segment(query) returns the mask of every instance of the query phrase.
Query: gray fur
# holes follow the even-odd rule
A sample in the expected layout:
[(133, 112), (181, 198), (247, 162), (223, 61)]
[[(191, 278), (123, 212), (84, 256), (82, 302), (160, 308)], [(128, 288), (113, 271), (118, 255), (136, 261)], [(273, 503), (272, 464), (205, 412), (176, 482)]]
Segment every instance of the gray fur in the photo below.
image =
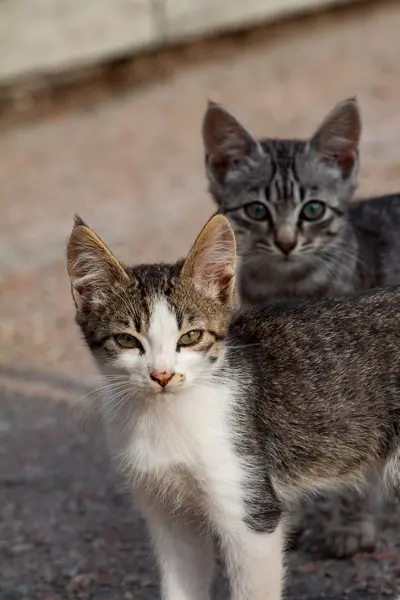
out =
[[(273, 304), (247, 310), (233, 319), (226, 340), (228, 349), (225, 368), (247, 375), (252, 384), (244, 389), (240, 407), (240, 452), (252, 459), (257, 458), (260, 471), (264, 471), (266, 479), (274, 481), (278, 495), (284, 503), (291, 499), (294, 489), (311, 491), (315, 488), (333, 487), (343, 481), (357, 485), (364, 479), (377, 474), (398, 475), (398, 458), (400, 438), (400, 316), (400, 289), (372, 291), (358, 296), (345, 296), (340, 299), (313, 299)], [(259, 513), (255, 510), (255, 499), (249, 508), (255, 519), (262, 514), (263, 494), (258, 489), (254, 496), (260, 500)]]
[[(358, 109), (354, 101), (350, 100), (340, 104), (334, 109), (309, 141), (277, 140), (267, 139), (256, 143), (258, 149), (245, 156), (228, 152), (224, 134), (230, 140), (246, 131), (229, 112), (229, 129), (225, 121), (227, 110), (212, 104), (206, 114), (204, 129), (208, 130), (212, 121), (214, 138), (218, 138), (219, 146), (211, 144), (209, 131), (205, 135), (207, 170), (210, 191), (218, 206), (218, 211), (228, 217), (235, 231), (241, 265), (239, 287), (242, 299), (252, 304), (273, 297), (300, 295), (328, 296), (367, 289), (376, 286), (400, 283), (399, 259), (400, 253), (400, 239), (397, 233), (400, 222), (400, 197), (396, 195), (377, 198), (368, 203), (351, 203), (357, 182), (358, 158), (358, 144), (360, 132)], [(327, 208), (323, 218), (314, 222), (307, 222), (298, 215), (301, 206), (314, 199), (323, 202)], [(282, 225), (292, 230), (297, 246), (286, 256), (276, 244)], [(261, 221), (252, 220), (246, 213), (245, 207), (254, 202), (261, 202), (268, 211), (268, 217)], [(330, 150), (340, 139), (343, 147), (330, 154)], [(225, 164), (223, 175), (217, 171), (214, 164)], [(343, 145), (343, 140), (347, 134), (349, 147)]]
[[(400, 284), (400, 195), (386, 196), (365, 201), (351, 202), (357, 185), (358, 147), (361, 131), (361, 120), (355, 99), (350, 99), (339, 104), (333, 109), (308, 141), (272, 139), (258, 140), (224, 107), (210, 103), (204, 120), (203, 131), (209, 189), (218, 206), (218, 211), (228, 217), (236, 235), (240, 268), (238, 286), (242, 302), (250, 306), (269, 299), (310, 295), (315, 297), (336, 296), (382, 286)], [(334, 520), (336, 525), (329, 524), (331, 553), (340, 557), (352, 554), (360, 549), (371, 549), (374, 544), (374, 516), (378, 503), (375, 498), (355, 499), (350, 505), (346, 498), (334, 497), (326, 522)], [(300, 207), (312, 199), (322, 201), (327, 207), (325, 215), (313, 223), (299, 218)], [(257, 221), (247, 216), (246, 207), (255, 202), (261, 203), (267, 211), (265, 220)], [(285, 254), (279, 245), (279, 235), (283, 232), (289, 242), (289, 253)]]

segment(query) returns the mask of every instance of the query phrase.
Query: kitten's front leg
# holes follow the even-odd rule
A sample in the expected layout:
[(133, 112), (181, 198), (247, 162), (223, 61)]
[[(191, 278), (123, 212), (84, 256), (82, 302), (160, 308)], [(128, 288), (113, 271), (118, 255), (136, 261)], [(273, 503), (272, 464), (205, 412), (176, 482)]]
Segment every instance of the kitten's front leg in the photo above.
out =
[(283, 539), (282, 526), (280, 522), (272, 533), (262, 533), (252, 530), (242, 522), (232, 529), (221, 541), (225, 552), (227, 567), (232, 589), (232, 600), (281, 600), (282, 587), (284, 570), (283, 565)]
[(161, 588), (163, 600), (209, 600), (214, 570), (214, 561), (213, 542), (204, 526), (195, 515), (187, 511), (181, 516), (173, 515), (164, 509), (143, 504), (142, 511), (146, 518), (157, 558), (161, 574)]

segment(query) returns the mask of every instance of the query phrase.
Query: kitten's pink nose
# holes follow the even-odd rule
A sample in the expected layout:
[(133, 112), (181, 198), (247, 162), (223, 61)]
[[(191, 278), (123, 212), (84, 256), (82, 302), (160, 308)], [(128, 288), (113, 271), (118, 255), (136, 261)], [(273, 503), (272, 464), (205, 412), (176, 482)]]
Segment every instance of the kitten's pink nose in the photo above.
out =
[(291, 242), (284, 242), (277, 240), (276, 239), (275, 243), (278, 248), (286, 255), (289, 255), (290, 253), (294, 248), (296, 244), (296, 242), (295, 241)]
[(174, 376), (174, 373), (170, 373), (166, 371), (150, 371), (150, 378), (164, 388)]

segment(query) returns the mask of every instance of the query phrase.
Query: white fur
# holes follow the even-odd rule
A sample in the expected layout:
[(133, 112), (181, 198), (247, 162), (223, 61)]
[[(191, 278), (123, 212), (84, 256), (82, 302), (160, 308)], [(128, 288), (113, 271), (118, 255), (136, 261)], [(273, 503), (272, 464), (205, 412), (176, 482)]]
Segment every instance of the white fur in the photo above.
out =
[(165, 299), (161, 298), (155, 300), (147, 334), (139, 337), (145, 349), (145, 353), (141, 355), (137, 349), (129, 349), (122, 351), (114, 365), (116, 369), (122, 369), (130, 378), (132, 383), (146, 391), (151, 391), (161, 393), (160, 387), (149, 378), (149, 371), (166, 371), (177, 376), (168, 385), (168, 391), (174, 393), (183, 386), (193, 383), (205, 371), (210, 372), (210, 365), (202, 354), (189, 348), (182, 348), (180, 352), (177, 351), (177, 345), (180, 335), (175, 316), (169, 307)]
[(179, 334), (178, 327), (175, 316), (171, 311), (167, 303), (164, 299), (158, 299), (154, 306), (150, 321), (148, 333), (148, 338), (151, 352), (149, 358), (152, 363), (153, 368), (158, 371), (166, 371), (174, 373), (176, 367), (177, 359), (181, 355), (176, 350)]
[[(155, 301), (147, 335), (142, 339), (146, 352), (141, 356), (136, 350), (123, 352), (118, 364), (119, 373), (123, 367), (134, 385), (131, 400), (109, 416), (110, 438), (137, 491), (138, 500), (147, 519), (161, 571), (163, 599), (168, 600), (208, 600), (213, 573), (212, 543), (209, 535), (216, 533), (221, 541), (226, 557), (234, 600), (279, 600), (282, 575), (282, 534), (279, 526), (272, 534), (255, 533), (244, 523), (245, 509), (242, 498), (246, 487), (245, 478), (252, 466), (243, 464), (233, 447), (229, 425), (234, 416), (237, 392), (234, 376), (221, 383), (212, 382), (212, 367), (202, 353), (187, 349), (176, 350), (179, 333), (175, 317), (164, 299)], [(183, 382), (164, 392), (157, 391), (148, 375), (149, 367), (184, 375)]]

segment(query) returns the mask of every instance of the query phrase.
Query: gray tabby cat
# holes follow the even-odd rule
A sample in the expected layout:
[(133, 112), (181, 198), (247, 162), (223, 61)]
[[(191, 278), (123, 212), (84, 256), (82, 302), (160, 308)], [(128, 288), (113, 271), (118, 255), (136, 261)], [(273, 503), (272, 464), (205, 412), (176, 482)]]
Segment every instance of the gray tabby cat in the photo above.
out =
[(286, 513), (307, 493), (342, 485), (360, 485), (374, 474), (389, 480), (398, 477), (400, 449), (400, 289), (372, 292), (358, 296), (275, 304), (234, 314), (235, 236), (226, 218), (218, 214), (207, 223), (185, 260), (172, 264), (141, 265), (130, 269), (119, 262), (92, 230), (77, 218), (68, 246), (68, 268), (76, 310), (76, 320), (105, 380), (104, 415), (112, 450), (126, 473), (148, 523), (161, 571), (162, 597), (166, 600), (209, 600), (213, 571), (213, 536), (218, 539), (224, 552), (234, 600), (280, 600), (283, 576), (282, 555)]
[[(361, 119), (355, 100), (351, 99), (338, 104), (328, 115), (309, 141), (273, 139), (257, 140), (227, 109), (210, 102), (204, 119), (203, 132), (209, 189), (218, 206), (219, 212), (228, 217), (236, 235), (240, 268), (238, 286), (242, 301), (250, 305), (273, 298), (310, 295), (314, 296), (330, 296), (369, 289), (373, 287), (400, 284), (400, 195), (375, 198), (367, 202), (351, 202), (357, 184), (358, 152), (361, 129)], [(328, 512), (329, 526), (327, 545), (334, 556), (342, 557), (374, 547), (376, 534), (375, 517), (378, 501), (373, 498), (352, 500), (347, 497), (332, 502)]]

